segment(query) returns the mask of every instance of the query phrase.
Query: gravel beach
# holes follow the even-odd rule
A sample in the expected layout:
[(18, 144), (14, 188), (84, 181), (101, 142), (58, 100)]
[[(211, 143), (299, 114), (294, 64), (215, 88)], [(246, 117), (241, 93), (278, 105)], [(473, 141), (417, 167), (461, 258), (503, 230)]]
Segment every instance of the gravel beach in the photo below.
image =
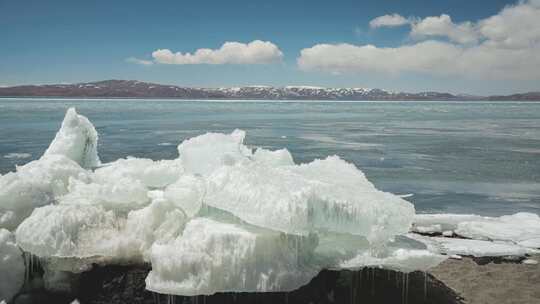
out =
[[(462, 260), (449, 259), (429, 271), (431, 274), (451, 288), (464, 299), (464, 302), (470, 304), (507, 304), (511, 303), (528, 304), (536, 304), (540, 303), (540, 264), (532, 265), (520, 263), (503, 263), (497, 264), (492, 262), (484, 265), (477, 264), (473, 259), (464, 257)], [(529, 258), (540, 261), (540, 255), (536, 255)]]

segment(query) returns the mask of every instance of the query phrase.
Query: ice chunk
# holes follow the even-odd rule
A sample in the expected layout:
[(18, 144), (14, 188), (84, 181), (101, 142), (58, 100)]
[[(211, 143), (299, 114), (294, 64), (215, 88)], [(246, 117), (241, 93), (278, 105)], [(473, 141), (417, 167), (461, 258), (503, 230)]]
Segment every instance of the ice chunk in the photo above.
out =
[(295, 236), (286, 236), (279, 233), (268, 231), (256, 231), (236, 225), (217, 222), (206, 218), (197, 218), (190, 221), (186, 226), (182, 236), (175, 241), (168, 244), (155, 244), (151, 250), (152, 270), (146, 279), (147, 289), (158, 293), (188, 295), (207, 295), (222, 291), (252, 292), (281, 291), (293, 290), (307, 283), (319, 270), (309, 266), (310, 253), (314, 249), (313, 239)]
[(532, 238), (521, 241), (518, 242), (519, 245), (530, 248), (535, 248), (540, 249), (540, 237), (536, 238)]
[(130, 212), (127, 219), (126, 228), (124, 232), (126, 239), (133, 239), (136, 249), (143, 257), (147, 262), (149, 259), (149, 250), (154, 243), (167, 243), (176, 239), (182, 232), (187, 221), (185, 213), (172, 202), (164, 199), (162, 194), (154, 193), (155, 198), (150, 205), (142, 209)]
[(506, 256), (511, 255), (522, 256), (532, 252), (526, 248), (516, 245), (508, 243), (509, 244), (491, 242), (478, 240), (474, 240), (451, 238), (435, 238), (435, 241), (442, 245), (443, 251), (447, 254), (470, 255), (478, 257), (485, 256)]
[(261, 148), (257, 148), (253, 155), (253, 159), (258, 162), (260, 162), (272, 166), (278, 166), (295, 165), (291, 154), (287, 149), (274, 150), (274, 151)]
[(48, 155), (17, 168), (16, 172), (10, 172), (0, 177), (0, 228), (15, 229), (23, 219), (30, 215), (34, 208), (52, 203), (56, 201), (58, 197), (66, 193), (68, 187), (69, 179), (72, 178), (83, 180), (89, 180), (89, 174), (76, 163), (67, 157), (60, 155)]
[(408, 234), (409, 237), (420, 242), (424, 243), (431, 252), (439, 253), (449, 255), (462, 255), (479, 257), (490, 256), (523, 256), (533, 252), (532, 250), (512, 243), (497, 243), (489, 241), (465, 239), (440, 237), (428, 237), (412, 234)]
[(442, 234), (445, 237), (450, 237), (454, 236), (454, 232), (451, 230), (445, 230), (447, 231), (443, 231)]
[(422, 234), (438, 234), (443, 232), (442, 226), (439, 224), (432, 224), (434, 225), (425, 226), (421, 226), (413, 225), (411, 229), (414, 233), (415, 232)]
[(76, 180), (71, 180), (69, 187), (69, 192), (65, 195), (59, 198), (60, 204), (73, 205), (101, 205), (107, 209), (127, 212), (126, 211), (138, 209), (145, 206), (150, 203), (150, 199), (147, 194), (148, 190), (140, 181), (124, 177), (96, 182), (94, 180), (88, 183)]
[(255, 162), (241, 162), (233, 166), (222, 167), (214, 172), (208, 179), (208, 190), (205, 202), (209, 205), (232, 213), (251, 224), (292, 234), (304, 235), (314, 230), (325, 230), (366, 236), (367, 240), (384, 242), (395, 235), (408, 232), (414, 213), (414, 207), (406, 201), (394, 195), (377, 190), (356, 167), (336, 157), (330, 157), (324, 160), (317, 160), (311, 163), (298, 166), (289, 166), (275, 167)]
[(166, 187), (164, 191), (164, 198), (174, 203), (178, 207), (182, 209), (188, 217), (193, 217), (200, 210), (206, 190), (205, 182), (202, 179), (192, 175), (184, 175), (174, 183)]
[(78, 115), (74, 108), (68, 108), (60, 129), (43, 156), (54, 155), (63, 155), (78, 163), (81, 167), (88, 168), (98, 166), (100, 162), (97, 152), (97, 144), (98, 136), (94, 127), (88, 119), (82, 115)]
[(349, 260), (345, 261), (339, 265), (342, 268), (346, 268), (350, 269), (368, 267), (381, 267), (388, 269), (399, 271), (407, 273), (415, 271), (426, 271), (431, 268), (436, 266), (448, 258), (447, 257), (427, 250), (413, 249), (407, 249), (401, 248), (392, 252), (388, 256), (382, 257), (373, 256), (370, 252), (364, 252)]
[(183, 169), (179, 160), (165, 160), (155, 161), (148, 159), (128, 157), (127, 159), (120, 159), (113, 162), (105, 164), (101, 167), (95, 170), (95, 179), (99, 182), (103, 182), (105, 183), (119, 179), (127, 178), (138, 181), (148, 187), (155, 188), (162, 188), (175, 182), (183, 173)]
[(510, 241), (525, 247), (534, 248), (540, 248), (540, 216), (530, 213), (515, 213), (517, 214), (498, 217), (487, 217), (475, 215), (443, 214), (426, 214), (416, 215), (413, 226), (412, 231), (422, 233), (422, 231), (430, 227), (441, 226), (441, 230), (449, 231), (445, 233), (450, 236), (454, 233), (462, 237), (480, 240)]
[(526, 259), (522, 261), (523, 264), (530, 265), (537, 265), (538, 263), (538, 261), (533, 259)]
[(440, 225), (441, 229), (439, 232), (446, 230), (455, 230), (459, 223), (469, 221), (475, 221), (484, 219), (486, 218), (478, 215), (466, 214), (416, 214), (414, 217), (413, 232), (415, 227), (429, 227), (435, 225)]
[(459, 235), (469, 238), (477, 239), (510, 241), (533, 247), (539, 247), (540, 231), (540, 216), (530, 213), (517, 213), (513, 215), (502, 216), (498, 218), (485, 218), (481, 220), (463, 222), (458, 224), (458, 227), (455, 232)]
[(199, 174), (204, 176), (209, 174), (223, 165), (231, 165), (251, 155), (251, 150), (244, 146), (243, 143), (245, 136), (245, 131), (235, 130), (231, 134), (211, 133), (207, 133), (203, 135), (188, 139), (182, 142), (178, 147), (181, 162), (188, 173)]
[(22, 256), (22, 253), (15, 242), (12, 233), (5, 229), (0, 229), (0, 299), (2, 299), (9, 302), (15, 294), (16, 295), (23, 285), (25, 273), (25, 267), (24, 260)]
[(88, 258), (96, 256), (103, 257), (122, 257), (130, 254), (123, 250), (125, 240), (119, 237), (119, 232), (123, 224), (112, 211), (106, 211), (102, 206), (94, 205), (49, 205), (37, 209), (20, 225), (16, 231), (17, 244), (24, 250), (40, 257), (73, 258)]
[(187, 219), (183, 211), (173, 203), (157, 196), (149, 206), (128, 213), (126, 218), (116, 214), (115, 210), (106, 210), (101, 204), (68, 204), (50, 205), (36, 209), (17, 229), (17, 242), (20, 247), (36, 256), (54, 259), (49, 267), (49, 271), (68, 271), (77, 272), (82, 271), (94, 262), (104, 263), (119, 262), (137, 262), (147, 258), (149, 248), (156, 242), (166, 242), (175, 239), (182, 231)]

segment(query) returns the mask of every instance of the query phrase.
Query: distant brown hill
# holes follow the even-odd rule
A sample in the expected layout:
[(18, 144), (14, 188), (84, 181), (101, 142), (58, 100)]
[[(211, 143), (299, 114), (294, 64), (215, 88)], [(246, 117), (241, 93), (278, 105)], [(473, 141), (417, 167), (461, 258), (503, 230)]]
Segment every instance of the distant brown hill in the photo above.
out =
[(455, 95), (450, 93), (430, 92), (413, 93), (401, 92), (395, 92), (379, 89), (355, 88), (327, 88), (307, 86), (291, 86), (281, 87), (259, 86), (251, 86), (231, 88), (202, 88), (182, 87), (171, 85), (165, 85), (129, 80), (108, 80), (93, 82), (72, 84), (30, 85), (7, 87), (0, 87), (0, 97), (77, 97), (100, 98), (163, 98), (186, 99), (254, 99), (277, 100), (379, 100), (383, 101), (388, 100), (400, 101), (413, 100), (455, 101), (464, 100), (509, 100), (540, 101), (540, 92), (534, 92), (504, 96), (487, 96)]

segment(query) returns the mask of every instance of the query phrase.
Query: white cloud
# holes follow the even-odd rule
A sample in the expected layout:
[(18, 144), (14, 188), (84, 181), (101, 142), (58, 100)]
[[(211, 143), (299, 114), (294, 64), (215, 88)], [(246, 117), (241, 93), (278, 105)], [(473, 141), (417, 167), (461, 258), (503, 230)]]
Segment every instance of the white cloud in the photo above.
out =
[(476, 22), (453, 23), (449, 16), (429, 17), (415, 22), (411, 26), (411, 36), (418, 37), (447, 36), (449, 41), (428, 40), (391, 48), (382, 48), (371, 45), (331, 44), (318, 44), (302, 50), (297, 62), (302, 70), (318, 70), (333, 73), (374, 73), (395, 74), (412, 72), (433, 75), (450, 75), (478, 79), (502, 79), (525, 80), (540, 79), (540, 0), (532, 0), (507, 7), (496, 15)]
[(386, 15), (380, 16), (370, 21), (369, 24), (370, 28), (389, 27), (395, 27), (405, 25), (410, 23), (410, 20), (398, 14), (394, 14), (390, 15)]
[(449, 15), (443, 14), (439, 16), (428, 17), (416, 22), (411, 23), (411, 36), (415, 38), (422, 38), (430, 36), (438, 36), (447, 37), (452, 41), (463, 44), (474, 43), (478, 42), (479, 37), (479, 33), (477, 32), (474, 24), (470, 22), (464, 22), (459, 24), (455, 24)]
[(138, 59), (140, 58), (132, 57), (128, 57), (130, 58), (126, 58), (126, 62), (133, 63), (141, 65), (146, 65), (144, 66), (152, 65), (154, 62), (150, 60)]
[(540, 0), (533, 0), (528, 2), (523, 2), (514, 6), (509, 6), (505, 8), (498, 14), (489, 18), (482, 20), (478, 23), (479, 30), (484, 38), (488, 39), (488, 43), (501, 47), (512, 48), (528, 48), (540, 45)]
[(283, 54), (276, 45), (268, 41), (255, 40), (247, 44), (238, 42), (226, 42), (218, 49), (210, 49), (204, 48), (196, 50), (194, 53), (184, 53), (178, 52), (174, 53), (168, 49), (158, 49), (152, 53), (155, 63), (184, 65), (189, 64), (265, 64), (275, 62), (281, 60)]

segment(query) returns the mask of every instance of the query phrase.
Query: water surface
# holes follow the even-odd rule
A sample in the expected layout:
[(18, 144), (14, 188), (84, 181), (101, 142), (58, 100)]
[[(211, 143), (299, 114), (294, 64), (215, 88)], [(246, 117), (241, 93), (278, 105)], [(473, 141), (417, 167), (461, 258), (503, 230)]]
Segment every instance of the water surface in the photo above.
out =
[(398, 194), (415, 194), (407, 199), (414, 203), (418, 212), (448, 212), (499, 215), (524, 211), (540, 213), (540, 103), (512, 102), (266, 102), (230, 102), (161, 100), (77, 99), (35, 99), (11, 98), (0, 100), (0, 173), (11, 172), (16, 164), (23, 164), (39, 157), (47, 147), (59, 127), (66, 109), (73, 106), (95, 124), (100, 136), (98, 149), (102, 161), (111, 161), (121, 157), (132, 156), (158, 159), (178, 157), (176, 146), (184, 139), (208, 132), (230, 132), (236, 128), (247, 130), (247, 144), (275, 149), (285, 147), (290, 150), (296, 162), (306, 162), (329, 155), (336, 154), (360, 167), (378, 188)]

